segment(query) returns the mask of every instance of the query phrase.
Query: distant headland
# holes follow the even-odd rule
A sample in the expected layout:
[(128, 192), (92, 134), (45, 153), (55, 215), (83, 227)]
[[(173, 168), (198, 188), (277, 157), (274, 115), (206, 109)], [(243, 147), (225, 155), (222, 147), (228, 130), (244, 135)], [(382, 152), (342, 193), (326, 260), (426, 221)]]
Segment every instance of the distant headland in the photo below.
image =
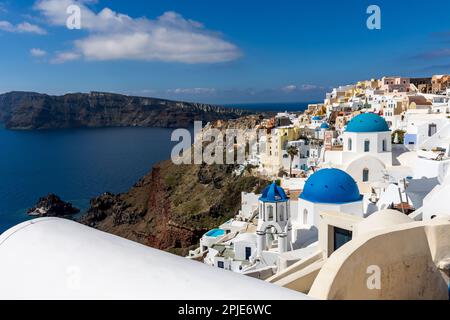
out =
[(112, 93), (95, 92), (85, 93), (72, 93), (59, 96), (55, 96), (32, 92), (23, 92), (15, 91), (0, 95), (0, 123), (4, 124), (7, 129), (20, 130), (76, 128), (90, 127), (94, 128), (105, 127), (150, 127), (171, 128), (190, 127), (194, 121), (201, 121), (205, 123), (221, 119), (223, 120), (234, 119), (253, 113), (249, 111), (199, 103), (184, 102), (145, 97), (130, 96)]

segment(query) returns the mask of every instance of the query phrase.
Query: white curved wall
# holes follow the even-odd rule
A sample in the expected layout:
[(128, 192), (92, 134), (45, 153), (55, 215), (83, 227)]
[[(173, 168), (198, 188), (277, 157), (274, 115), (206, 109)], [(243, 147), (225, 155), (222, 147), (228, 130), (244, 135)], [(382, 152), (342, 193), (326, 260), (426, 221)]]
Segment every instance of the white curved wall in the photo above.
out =
[(345, 171), (353, 177), (353, 179), (359, 183), (363, 183), (363, 170), (368, 168), (369, 172), (369, 178), (368, 182), (382, 181), (384, 174), (383, 172), (385, 168), (385, 166), (377, 157), (368, 155), (356, 159), (349, 163)]
[(192, 299), (196, 300), (205, 299), (304, 299), (308, 296), (255, 279), (222, 270), (141, 245), (137, 243), (93, 229), (69, 220), (54, 218), (41, 218), (20, 224), (0, 235), (0, 299)]
[[(302, 199), (298, 199), (298, 216), (297, 220), (293, 221), (293, 224), (297, 225), (312, 226), (319, 227), (321, 219), (320, 217), (321, 213), (326, 212), (340, 212), (357, 216), (364, 217), (363, 201), (358, 201), (347, 203), (337, 204), (333, 204), (315, 203)], [(304, 215), (306, 209), (307, 215), (307, 219), (306, 224), (304, 220)]]
[[(439, 262), (448, 259), (450, 252), (450, 221), (446, 219), (429, 222), (417, 222), (405, 223), (357, 235), (351, 240), (334, 252), (325, 263), (316, 278), (308, 294), (319, 299), (343, 300), (368, 299), (388, 300), (409, 299), (415, 300), (420, 299), (432, 300), (437, 299), (443, 299), (448, 300), (449, 296), (447, 281), (437, 266)], [(379, 284), (375, 288), (373, 281), (376, 277)]]

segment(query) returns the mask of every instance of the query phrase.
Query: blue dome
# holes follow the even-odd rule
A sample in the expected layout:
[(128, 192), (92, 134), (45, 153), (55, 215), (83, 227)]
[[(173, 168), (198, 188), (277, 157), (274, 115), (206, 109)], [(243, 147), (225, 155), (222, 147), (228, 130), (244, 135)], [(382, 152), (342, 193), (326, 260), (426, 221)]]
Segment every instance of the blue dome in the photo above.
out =
[(384, 119), (380, 116), (376, 114), (372, 113), (365, 113), (357, 116), (352, 119), (347, 125), (346, 132), (354, 132), (358, 133), (365, 132), (381, 132), (390, 131), (388, 125)]
[(283, 202), (288, 200), (289, 199), (285, 193), (283, 189), (274, 182), (272, 184), (266, 187), (263, 191), (261, 197), (258, 199), (263, 202)]
[(357, 185), (353, 178), (350, 175), (343, 171), (338, 169), (321, 169), (309, 177), (305, 184), (304, 189), (299, 198), (315, 203), (336, 204), (340, 204), (354, 202), (358, 201), (362, 199)]
[(315, 116), (311, 119), (315, 121), (321, 120), (321, 117), (317, 116)]
[(330, 128), (328, 124), (324, 122), (324, 123), (321, 124), (320, 128), (323, 129), (329, 129)]

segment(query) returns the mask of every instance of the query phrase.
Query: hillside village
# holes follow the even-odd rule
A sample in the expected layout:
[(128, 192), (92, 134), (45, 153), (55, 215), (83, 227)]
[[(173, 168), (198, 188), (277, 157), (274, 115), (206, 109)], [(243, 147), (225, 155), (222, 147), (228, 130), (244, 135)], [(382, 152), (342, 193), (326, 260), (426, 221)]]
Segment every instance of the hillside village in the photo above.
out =
[[(441, 279), (448, 281), (450, 262), (448, 258), (450, 235), (448, 229), (450, 184), (450, 75), (436, 75), (429, 78), (385, 77), (338, 87), (327, 93), (323, 103), (311, 104), (303, 114), (285, 112), (268, 119), (263, 119), (256, 125), (269, 133), (249, 151), (249, 157), (235, 174), (240, 174), (249, 166), (254, 174), (272, 181), (260, 194), (242, 192), (241, 209), (234, 218), (204, 234), (197, 249), (190, 252), (187, 258), (200, 261), (215, 268), (221, 268), (264, 280), (321, 298), (385, 297), (396, 290), (409, 290), (398, 283), (407, 279), (423, 291), (408, 293), (410, 297), (441, 297), (449, 294)], [(361, 293), (368, 289), (356, 280), (364, 278), (366, 269), (373, 264), (388, 272), (382, 276), (385, 290)], [(412, 279), (407, 275), (418, 268), (424, 268), (423, 277)], [(341, 286), (346, 286), (345, 296), (339, 296)]]

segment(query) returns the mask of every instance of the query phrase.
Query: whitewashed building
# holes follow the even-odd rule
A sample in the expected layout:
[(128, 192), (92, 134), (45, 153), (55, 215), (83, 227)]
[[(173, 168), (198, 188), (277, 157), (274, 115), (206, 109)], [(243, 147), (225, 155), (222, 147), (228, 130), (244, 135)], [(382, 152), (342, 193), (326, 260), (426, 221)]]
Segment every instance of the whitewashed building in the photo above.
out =
[(328, 166), (340, 168), (348, 173), (359, 183), (369, 183), (381, 180), (385, 169), (392, 166), (392, 153), (391, 132), (386, 122), (381, 116), (371, 113), (364, 113), (353, 118), (348, 124), (342, 137), (343, 143), (343, 150), (325, 150), (324, 167)]
[(319, 216), (321, 212), (328, 211), (343, 212), (363, 217), (363, 198), (359, 191), (357, 184), (351, 176), (342, 170), (336, 169), (321, 169), (309, 177), (305, 184), (303, 191), (300, 195), (298, 201), (298, 210), (297, 215), (293, 222), (294, 226), (305, 227), (317, 226), (320, 220)]

